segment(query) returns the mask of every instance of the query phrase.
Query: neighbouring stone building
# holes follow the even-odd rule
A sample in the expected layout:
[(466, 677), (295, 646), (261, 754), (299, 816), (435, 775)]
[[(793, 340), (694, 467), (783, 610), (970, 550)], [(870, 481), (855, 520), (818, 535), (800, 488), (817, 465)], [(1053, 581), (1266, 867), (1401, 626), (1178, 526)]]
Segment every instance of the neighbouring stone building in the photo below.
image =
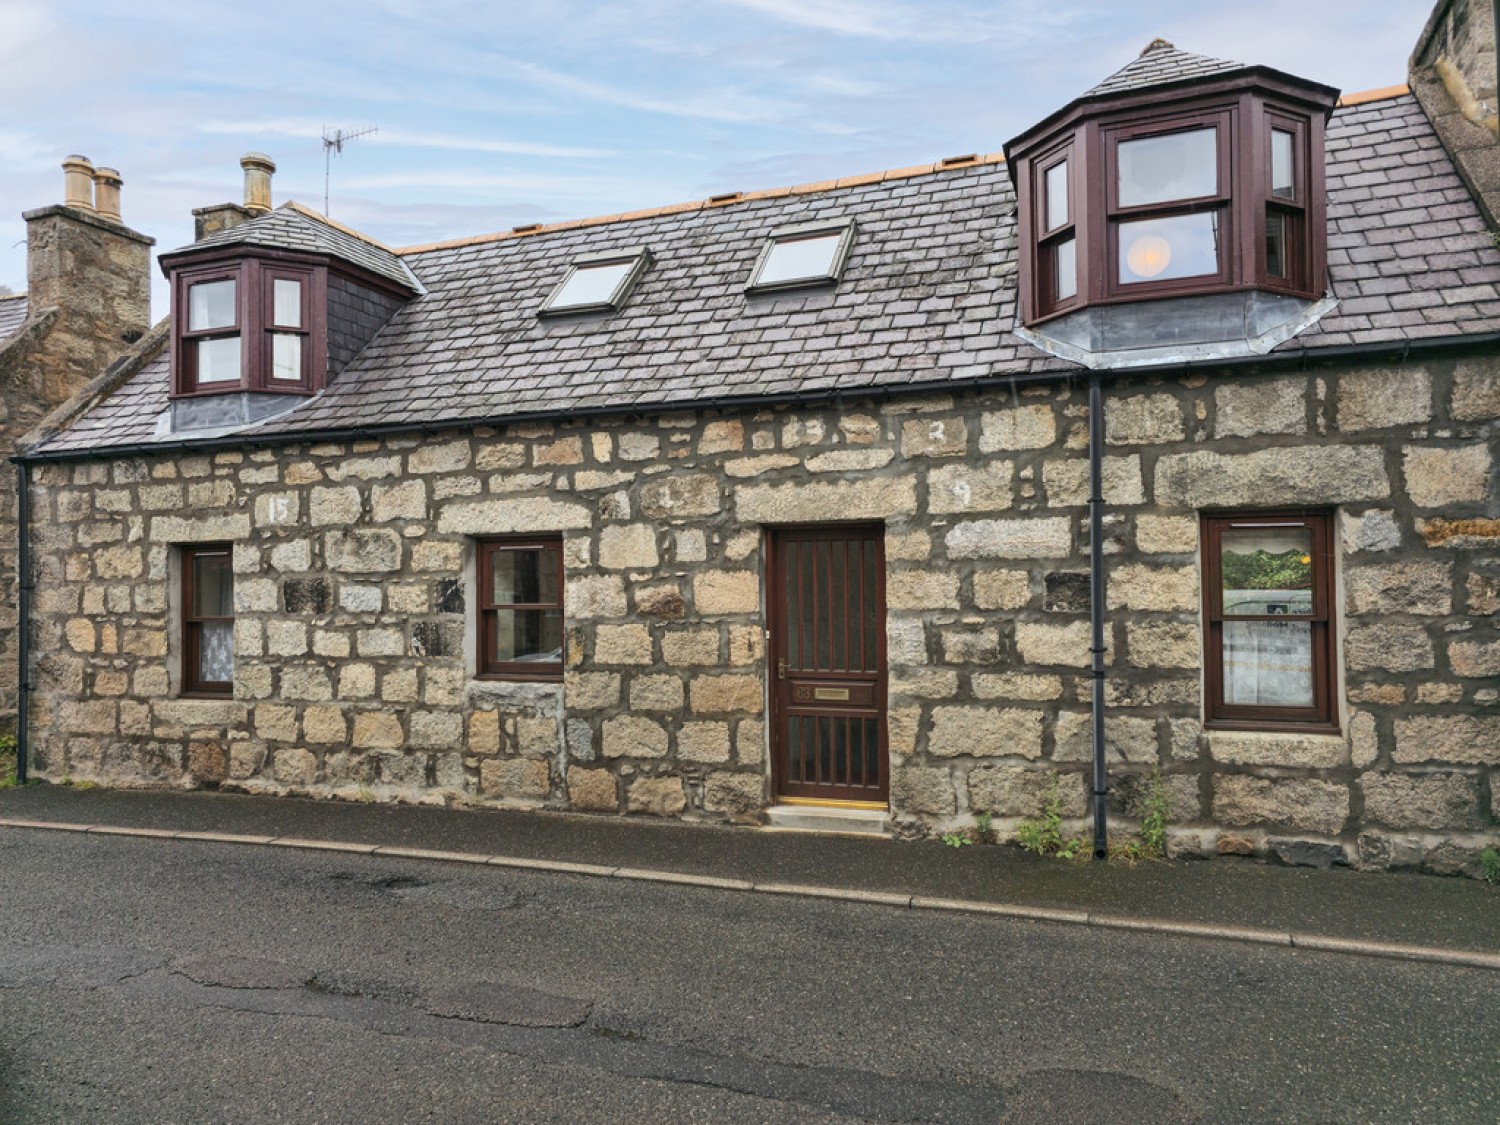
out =
[[(154, 241), (124, 226), (120, 216), (120, 173), (72, 155), (66, 162), (66, 203), (27, 212), (28, 292), (0, 297), (0, 456), (11, 458), (19, 439), (82, 387), (98, 376), (150, 330), (150, 248)], [(6, 472), (0, 482), (0, 542), (7, 545), (0, 555), (0, 732), (13, 730), (17, 699), (16, 609), (18, 602), (15, 544), (18, 512), (15, 475)]]
[[(1500, 834), (1500, 255), (1480, 204), (1496, 151), (1479, 156), (1453, 84), (1424, 53), (1454, 22), (1443, 5), (1415, 59), (1415, 85), (1342, 100), (1315, 83), (1152, 45), (1141, 58), (995, 155), (392, 252), (293, 203), (270, 210), (269, 161), (247, 157), (247, 202), (200, 212), (200, 241), (162, 257), (173, 286), (173, 317), (34, 431), (24, 451), (35, 574), (27, 752), (43, 777), (441, 803), (505, 804), (757, 823), (837, 823), (929, 835), (991, 813), (1003, 836), (1057, 794), (1070, 818), (1088, 813), (1092, 738), (1091, 629), (1101, 623), (1110, 809), (1131, 820), (1156, 775), (1170, 800), (1172, 852), (1469, 872)], [(1090, 454), (1102, 475), (1102, 605), (1091, 607)]]

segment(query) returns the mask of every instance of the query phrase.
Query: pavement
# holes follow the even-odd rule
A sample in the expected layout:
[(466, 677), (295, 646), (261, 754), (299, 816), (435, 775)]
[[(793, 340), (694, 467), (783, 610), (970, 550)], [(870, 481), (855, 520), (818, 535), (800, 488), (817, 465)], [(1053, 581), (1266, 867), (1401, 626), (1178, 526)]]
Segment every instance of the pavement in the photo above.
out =
[(1101, 862), (1042, 859), (1010, 846), (951, 847), (943, 844), (550, 812), (452, 809), (260, 797), (205, 792), (145, 791), (31, 785), (0, 793), (0, 829), (64, 831), (218, 841), (231, 846), (297, 848), (537, 869), (582, 876), (665, 882), (755, 893), (788, 894), (862, 902), (899, 909), (942, 910), (1030, 919), (1045, 924), (1141, 931), (1500, 970), (1500, 888), (1465, 879), (1412, 874), (1275, 866), (1252, 860)]

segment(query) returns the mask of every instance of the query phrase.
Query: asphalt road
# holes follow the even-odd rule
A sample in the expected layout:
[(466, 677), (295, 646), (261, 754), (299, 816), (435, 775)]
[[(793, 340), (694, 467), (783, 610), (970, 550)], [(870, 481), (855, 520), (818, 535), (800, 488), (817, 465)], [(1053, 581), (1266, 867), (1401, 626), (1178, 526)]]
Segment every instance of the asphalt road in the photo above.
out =
[(1137, 1121), (1492, 1122), (1500, 1118), (1500, 972), (831, 902), (370, 857), (0, 829), (0, 1122), (754, 1121), (1121, 1122)]

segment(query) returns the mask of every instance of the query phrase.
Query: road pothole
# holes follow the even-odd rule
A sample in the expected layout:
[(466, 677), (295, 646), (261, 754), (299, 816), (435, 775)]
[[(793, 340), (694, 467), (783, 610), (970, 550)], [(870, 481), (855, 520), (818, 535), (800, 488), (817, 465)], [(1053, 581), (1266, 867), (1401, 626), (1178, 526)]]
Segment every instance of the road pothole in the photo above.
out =
[(430, 1014), (442, 1017), (531, 1028), (568, 1028), (582, 1026), (592, 1010), (592, 1002), (523, 987), (492, 983), (477, 983), (469, 986), (424, 994), (417, 999), (416, 1004)]

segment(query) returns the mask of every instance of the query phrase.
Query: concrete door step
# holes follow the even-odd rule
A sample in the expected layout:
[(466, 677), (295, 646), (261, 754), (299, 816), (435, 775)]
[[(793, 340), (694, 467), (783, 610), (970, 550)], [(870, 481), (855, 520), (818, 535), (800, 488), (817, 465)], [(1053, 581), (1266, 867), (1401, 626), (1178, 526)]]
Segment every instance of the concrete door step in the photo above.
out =
[(769, 826), (774, 829), (785, 829), (802, 831), (883, 835), (887, 831), (888, 813), (883, 810), (854, 809), (831, 807), (792, 805), (779, 805), (771, 807), (768, 814)]

